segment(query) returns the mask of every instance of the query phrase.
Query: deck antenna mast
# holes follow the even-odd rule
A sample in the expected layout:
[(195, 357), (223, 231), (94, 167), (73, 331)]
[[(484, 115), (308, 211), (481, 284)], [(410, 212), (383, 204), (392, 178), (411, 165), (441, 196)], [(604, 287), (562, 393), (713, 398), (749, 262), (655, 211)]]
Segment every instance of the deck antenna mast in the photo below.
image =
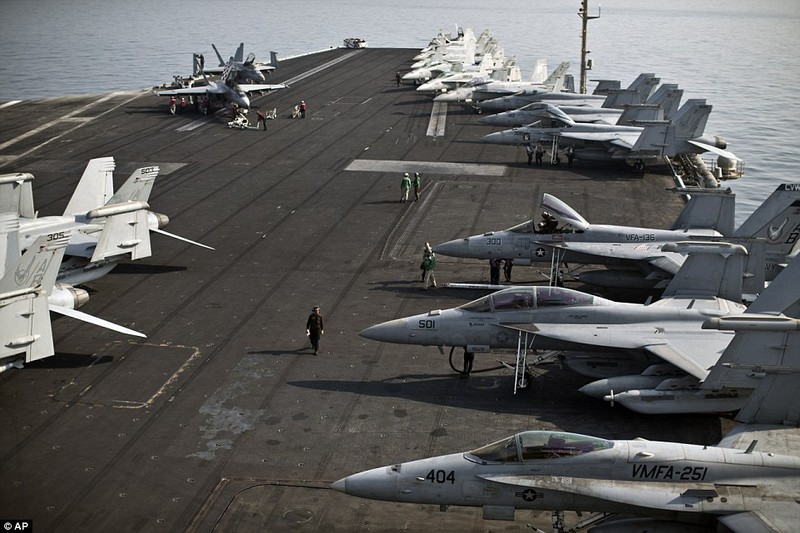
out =
[(588, 14), (588, 0), (582, 0), (582, 4), (578, 14), (582, 20), (582, 29), (581, 36), (582, 40), (581, 49), (581, 60), (580, 83), (580, 94), (586, 94), (586, 71), (592, 69), (592, 60), (585, 57), (589, 54), (591, 50), (587, 50), (587, 28), (589, 20), (600, 18), (600, 7), (598, 7), (598, 13), (595, 17)]

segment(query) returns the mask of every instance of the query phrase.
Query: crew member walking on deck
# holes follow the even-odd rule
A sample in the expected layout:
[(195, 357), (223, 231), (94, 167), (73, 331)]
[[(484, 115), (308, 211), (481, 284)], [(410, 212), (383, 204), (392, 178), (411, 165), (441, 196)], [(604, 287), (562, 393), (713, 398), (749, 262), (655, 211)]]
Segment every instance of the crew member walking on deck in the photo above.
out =
[(396, 82), (397, 87), (399, 87), (401, 83), (401, 75), (399, 71), (397, 71), (395, 76)]
[(431, 283), (435, 289), (437, 286), (434, 271), (436, 263), (435, 253), (427, 245), (426, 248), (422, 264), (424, 274), (423, 279), (424, 288), (426, 291)]
[(415, 173), (413, 178), (412, 183), (414, 190), (415, 197), (415, 201), (419, 201), (419, 193), (421, 185), (421, 178), (419, 173)]
[(307, 109), (307, 105), (303, 99), (299, 105), (300, 116), (301, 120), (305, 118)]
[(174, 96), (170, 96), (169, 103), (169, 110), (172, 115), (176, 115), (177, 104), (177, 100), (175, 96), (173, 95)]
[(527, 161), (527, 165), (530, 166), (532, 165), (532, 161), (534, 153), (534, 149), (533, 145), (527, 143), (526, 147)]
[(566, 151), (566, 155), (568, 163), (568, 167), (572, 167), (572, 164), (575, 156), (574, 147), (571, 145), (567, 147)]
[(320, 313), (320, 306), (316, 306), (312, 308), (312, 312), (308, 318), (306, 328), (306, 334), (309, 338), (314, 351), (314, 355), (318, 354), (320, 338), (324, 332), (324, 321), (322, 316)]
[(408, 173), (404, 173), (403, 178), (402, 177), (400, 186), (401, 190), (401, 203), (404, 203), (408, 201), (410, 186), (411, 188), (411, 181)]
[(266, 118), (266, 116), (261, 110), (257, 111), (257, 115), (258, 119), (256, 127), (258, 130), (258, 128), (263, 122), (263, 126), (265, 133), (267, 129)]

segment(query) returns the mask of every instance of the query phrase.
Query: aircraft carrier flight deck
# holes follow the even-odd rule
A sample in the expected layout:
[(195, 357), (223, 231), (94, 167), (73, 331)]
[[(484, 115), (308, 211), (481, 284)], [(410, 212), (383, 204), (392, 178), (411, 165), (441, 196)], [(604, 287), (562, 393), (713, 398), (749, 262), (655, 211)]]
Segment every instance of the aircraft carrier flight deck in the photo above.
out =
[[(376, 343), (357, 336), (359, 331), (378, 322), (468, 302), (486, 291), (441, 287), (448, 282), (489, 282), (487, 262), (439, 256), (435, 271), (439, 288), (423, 291), (419, 267), (423, 246), (517, 224), (539, 214), (537, 203), (544, 192), (558, 196), (592, 222), (668, 228), (683, 205), (667, 172), (640, 174), (625, 166), (562, 165), (528, 166), (525, 149), (479, 143), (492, 128), (477, 123), (480, 116), (455, 104), (433, 114), (431, 98), (395, 81), (395, 72), (409, 70), (414, 49), (333, 49), (282, 61), (269, 81), (290, 87), (253, 99), (255, 109), (278, 111), (265, 130), (228, 128), (223, 114), (168, 113), (166, 101), (147, 90), (0, 104), (0, 173), (31, 172), (38, 215), (61, 215), (89, 159), (113, 155), (117, 187), (138, 167), (160, 167), (149, 205), (169, 217), (168, 231), (216, 248), (213, 252), (154, 234), (152, 257), (124, 263), (88, 287), (92, 296), (82, 311), (148, 334), (139, 340), (67, 318), (53, 320), (56, 356), (0, 374), (0, 507), (4, 518), (32, 519), (34, 531), (526, 531), (525, 523), (550, 528), (549, 512), (517, 512), (517, 522), (483, 521), (480, 509), (394, 504), (363, 500), (330, 490), (330, 482), (367, 468), (478, 447), (525, 429), (560, 429), (607, 438), (635, 438), (716, 444), (727, 421), (711, 416), (645, 416), (584, 396), (577, 389), (589, 380), (555, 364), (541, 365), (529, 390), (513, 395), (513, 374), (496, 361), (515, 354), (476, 355), (474, 375), (462, 380), (436, 348)], [(320, 305), (326, 326), (316, 357), (305, 335), (306, 319), (314, 305)], [(403, 172), (422, 173), (421, 200), (401, 204), (400, 180)], [(518, 266), (512, 271), (514, 283), (546, 283), (545, 268)], [(303, 99), (309, 105), (306, 119), (290, 119), (291, 108)]]

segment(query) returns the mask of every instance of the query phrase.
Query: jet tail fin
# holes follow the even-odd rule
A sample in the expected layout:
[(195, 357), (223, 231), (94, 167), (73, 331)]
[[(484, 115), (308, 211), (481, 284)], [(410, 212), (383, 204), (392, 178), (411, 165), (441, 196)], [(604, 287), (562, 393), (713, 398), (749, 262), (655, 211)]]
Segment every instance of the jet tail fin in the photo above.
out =
[(279, 62), (277, 52), (271, 50), (270, 55), (270, 65), (276, 68), (279, 66)]
[(212, 43), (211, 45), (217, 57), (219, 62), (219, 66), (224, 66), (225, 62), (222, 57), (215, 45)]
[(233, 57), (234, 61), (240, 62), (240, 63), (244, 61), (244, 44), (243, 42), (239, 44)]
[(36, 213), (34, 207), (32, 188), (33, 175), (26, 173), (10, 174), (0, 175), (0, 213), (15, 212), (21, 217), (26, 218), (36, 218)]
[(703, 388), (719, 390), (726, 387), (754, 389), (743, 408), (735, 415), (738, 421), (750, 424), (780, 424), (796, 426), (800, 425), (800, 348), (800, 319), (752, 314), (748, 313), (743, 315), (712, 318), (703, 324), (703, 329), (735, 330), (734, 337), (704, 381)]
[(70, 238), (70, 232), (40, 236), (6, 272), (0, 281), (0, 324), (2, 324), (2, 339), (0, 339), (0, 361), (10, 358), (24, 357), (24, 361), (28, 362), (53, 355), (54, 351), (47, 296), (54, 286), (59, 267), (67, 244)]
[(106, 218), (106, 220), (91, 259), (94, 262), (130, 253), (133, 260), (149, 257), (151, 253), (151, 244), (147, 218), (148, 200), (156, 177), (159, 171), (159, 167), (146, 167), (135, 170), (105, 206), (87, 212), (88, 219)]
[(655, 88), (660, 82), (660, 78), (656, 78), (653, 74), (642, 73), (627, 89), (609, 89), (606, 91), (607, 97), (603, 103), (602, 107), (607, 108), (621, 108), (626, 105), (633, 105), (644, 104), (648, 99)]
[(800, 265), (800, 256), (795, 256), (788, 264), (760, 294), (756, 299), (747, 309), (747, 313), (776, 314), (785, 313), (796, 305), (800, 299)]
[(533, 83), (537, 83), (544, 84), (548, 77), (548, 68), (546, 59), (538, 59), (535, 64), (529, 81)]
[(663, 115), (665, 120), (671, 120), (677, 111), (683, 94), (683, 90), (678, 88), (678, 84), (663, 84), (647, 99), (646, 103), (660, 106), (663, 110)]
[(619, 89), (621, 88), (621, 84), (620, 80), (612, 80), (598, 79), (596, 80), (590, 80), (597, 83), (597, 84), (592, 94), (597, 95), (601, 95), (608, 94), (609, 90)]
[(711, 298), (716, 297), (735, 302), (741, 302), (744, 271), (744, 260), (748, 252), (744, 246), (731, 243), (690, 241), (692, 242), (667, 243), (662, 246), (662, 251), (684, 254), (688, 256), (663, 293), (663, 298)]
[(713, 106), (706, 103), (705, 99), (691, 99), (686, 101), (684, 105), (674, 113), (672, 121), (675, 126), (676, 132), (676, 137), (679, 142), (702, 136), (704, 131)]
[(747, 238), (764, 238), (767, 242), (767, 248), (766, 257), (767, 263), (778, 264), (786, 263), (788, 257), (800, 239), (800, 183), (786, 183), (778, 186), (773, 192), (733, 233), (734, 237)]
[(551, 92), (561, 92), (563, 88), (564, 80), (566, 73), (570, 66), (570, 62), (563, 62), (558, 65), (542, 84), (543, 85), (552, 87)]
[(672, 230), (707, 229), (715, 230), (725, 236), (733, 236), (735, 219), (735, 195), (730, 188), (725, 189), (721, 188), (713, 189), (692, 187), (676, 189), (676, 192), (689, 195), (689, 199), (684, 208), (671, 227)]
[(640, 121), (663, 121), (663, 111), (660, 106), (647, 104), (638, 104), (634, 105), (626, 105), (622, 113), (615, 124), (620, 125), (637, 125), (636, 123)]
[(113, 172), (115, 168), (114, 157), (104, 157), (90, 160), (64, 212), (66, 216), (85, 213), (90, 210), (106, 204), (111, 198), (113, 194)]
[(653, 121), (655, 122), (643, 124), (643, 129), (636, 142), (630, 151), (629, 158), (633, 159), (650, 160), (661, 159), (664, 155), (666, 150), (675, 144), (675, 130), (673, 126), (666, 121)]

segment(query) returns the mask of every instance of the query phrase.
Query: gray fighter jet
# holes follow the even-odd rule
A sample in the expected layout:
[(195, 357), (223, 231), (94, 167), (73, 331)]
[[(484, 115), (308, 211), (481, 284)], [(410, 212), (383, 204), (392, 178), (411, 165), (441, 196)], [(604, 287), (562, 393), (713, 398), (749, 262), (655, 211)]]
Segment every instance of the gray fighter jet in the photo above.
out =
[[(489, 112), (494, 113), (516, 110), (533, 103), (548, 103), (556, 105), (579, 106), (597, 110), (620, 108), (626, 105), (644, 104), (660, 81), (653, 73), (642, 73), (625, 89), (619, 88), (620, 82), (616, 80), (601, 80), (591, 95), (557, 92), (551, 92), (540, 90), (524, 90), (514, 94), (492, 98), (478, 102), (474, 107), (483, 113)], [(529, 122), (522, 122), (518, 125), (532, 124), (533, 120)]]
[[(560, 92), (563, 88), (567, 71), (570, 66), (569, 62), (562, 62), (543, 82), (519, 81), (505, 81), (483, 78), (475, 79), (456, 89), (439, 95), (434, 98), (434, 102), (441, 102), (454, 103), (459, 102), (472, 103), (500, 96), (513, 94), (521, 91)], [(566, 100), (573, 95), (577, 98), (585, 99), (586, 95), (578, 95), (574, 93), (561, 93)]]
[(508, 258), (521, 262), (604, 264), (614, 269), (580, 274), (580, 280), (585, 283), (616, 288), (658, 288), (675, 273), (682, 263), (682, 256), (664, 253), (661, 246), (665, 243), (691, 239), (725, 238), (734, 239), (766, 238), (766, 280), (772, 280), (798, 241), (800, 233), (800, 183), (781, 184), (738, 229), (733, 228), (733, 196), (695, 188), (684, 210), (670, 230), (591, 224), (572, 208), (552, 195), (544, 194), (541, 204), (548, 216), (562, 221), (562, 230), (539, 226), (533, 219), (501, 231), (492, 231), (435, 245), (432, 249), (440, 255), (481, 259)]
[(271, 59), (270, 63), (258, 63), (255, 59), (255, 54), (249, 53), (245, 59), (244, 54), (244, 43), (241, 42), (235, 53), (227, 62), (223, 61), (222, 56), (212, 42), (212, 47), (219, 61), (219, 65), (214, 67), (203, 66), (197, 74), (204, 73), (214, 75), (222, 75), (229, 66), (233, 81), (238, 83), (242, 81), (258, 83), (267, 81), (263, 72), (269, 73), (277, 69), (279, 64), (276, 51), (270, 52)]
[(573, 146), (575, 158), (592, 161), (625, 161), (635, 166), (662, 162), (664, 156), (671, 157), (680, 154), (697, 154), (709, 151), (732, 160), (739, 160), (738, 156), (727, 150), (727, 141), (717, 136), (703, 135), (712, 106), (697, 98), (686, 102), (674, 115), (671, 121), (660, 119), (642, 121), (643, 126), (618, 125), (577, 123), (555, 106), (549, 106), (548, 111), (555, 126), (547, 127), (537, 124), (496, 132), (482, 137), (480, 141), (493, 144), (518, 145), (533, 145), (539, 143), (551, 144), (554, 154), (560, 147)]
[[(650, 413), (721, 412), (739, 410), (749, 394), (747, 386), (720, 394), (717, 389), (694, 394), (730, 341), (729, 334), (701, 331), (701, 324), (709, 318), (741, 313), (746, 309), (740, 302), (743, 276), (758, 274), (744, 270), (744, 250), (741, 246), (722, 243), (686, 243), (672, 248), (691, 254), (658, 302), (645, 305), (617, 302), (562, 287), (514, 287), (502, 290), (455, 308), (439, 310), (394, 320), (366, 328), (359, 335), (378, 341), (411, 344), (462, 347), (469, 352), (487, 352), (499, 349), (517, 349), (515, 388), (525, 386), (524, 370), (527, 351), (535, 349), (581, 351), (577, 354), (565, 354), (565, 362), (572, 369), (583, 374), (606, 378), (585, 392), (594, 396), (614, 395), (627, 389), (659, 389), (667, 391), (637, 410)], [(781, 314), (800, 300), (800, 261), (794, 260), (750, 306), (750, 312)], [(750, 266), (763, 262), (763, 258), (756, 257)], [(668, 394), (680, 387), (681, 394)], [(759, 248), (757, 244), (753, 249), (756, 256)]]
[(747, 315), (710, 320), (708, 325), (735, 331), (737, 340), (757, 333), (766, 346), (775, 346), (780, 353), (780, 366), (759, 364), (756, 357), (744, 359), (741, 352), (726, 351), (719, 364), (732, 368), (745, 367), (764, 376), (737, 419), (748, 424), (737, 428), (715, 447), (638, 439), (619, 440), (589, 436), (563, 431), (524, 431), (470, 451), (390, 465), (350, 475), (331, 484), (334, 489), (353, 496), (384, 501), (439, 505), (444, 512), (449, 505), (482, 507), (484, 519), (515, 520), (515, 510), (553, 510), (554, 532), (576, 531), (564, 521), (563, 511), (593, 512), (599, 514), (580, 520), (583, 526), (594, 525), (593, 532), (687, 531), (780, 532), (796, 530), (800, 497), (800, 458), (790, 442), (797, 442), (797, 406), (800, 402), (800, 320), (764, 315)]
[[(7, 199), (16, 198), (0, 205), (17, 226), (15, 250), (25, 250), (40, 236), (70, 233), (71, 237), (59, 269), (56, 287), (49, 291), (48, 300), (52, 306), (68, 309), (76, 309), (88, 302), (89, 292), (74, 286), (96, 280), (109, 272), (123, 259), (137, 260), (151, 256), (150, 232), (154, 232), (201, 247), (212, 249), (207, 246), (167, 232), (162, 229), (170, 220), (166, 215), (150, 211), (147, 201), (159, 171), (158, 167), (148, 167), (137, 169), (115, 194), (113, 188), (113, 172), (115, 165), (113, 156), (90, 160), (62, 216), (39, 216), (34, 210), (30, 184), (34, 177), (29, 174), (10, 175), (8, 179), (0, 179), (0, 196)], [(12, 260), (16, 252), (10, 252), (7, 260)]]
[[(551, 102), (535, 102), (517, 109), (483, 117), (477, 121), (481, 123), (494, 126), (519, 127), (537, 122), (544, 123), (549, 123), (553, 116), (551, 112)], [(621, 107), (606, 106), (605, 101), (602, 107), (566, 105), (556, 105), (557, 109), (568, 117), (574, 123), (598, 123), (626, 125), (621, 119), (624, 112)], [(649, 106), (657, 106), (663, 110), (662, 116), (666, 120), (670, 120), (678, 108), (683, 91), (675, 84), (664, 84), (643, 103)]]

